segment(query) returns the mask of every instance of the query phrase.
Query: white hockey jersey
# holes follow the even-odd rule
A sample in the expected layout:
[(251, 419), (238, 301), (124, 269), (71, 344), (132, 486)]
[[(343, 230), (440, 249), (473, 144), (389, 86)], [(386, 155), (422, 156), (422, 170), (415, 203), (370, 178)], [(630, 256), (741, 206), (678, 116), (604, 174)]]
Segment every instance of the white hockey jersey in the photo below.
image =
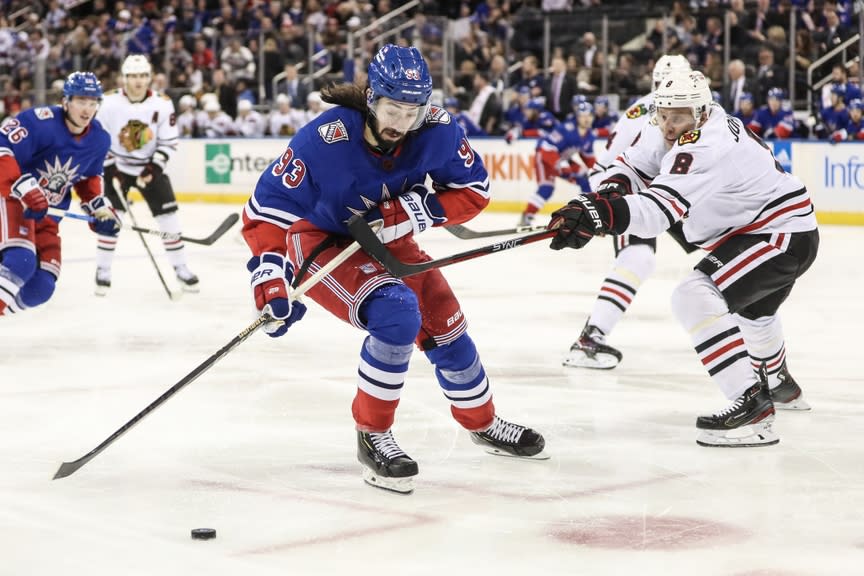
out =
[(595, 190), (602, 181), (607, 178), (606, 170), (622, 152), (632, 145), (635, 139), (648, 122), (653, 104), (653, 92), (641, 98), (628, 108), (625, 113), (621, 115), (613, 131), (608, 137), (605, 150), (598, 155), (589, 178), (591, 189)]
[(187, 110), (177, 116), (177, 124), (180, 137), (189, 138), (197, 136), (197, 113), (193, 110)]
[(96, 117), (111, 136), (111, 148), (105, 164), (113, 160), (120, 171), (135, 176), (139, 175), (146, 164), (152, 162), (164, 169), (177, 148), (178, 142), (178, 130), (173, 102), (168, 96), (156, 91), (149, 91), (143, 101), (135, 103), (130, 102), (123, 89), (109, 91), (105, 96)]
[(630, 178), (634, 191), (648, 184), (646, 190), (624, 197), (630, 209), (630, 223), (625, 233), (645, 238), (655, 237), (683, 218), (683, 231), (688, 241), (710, 251), (732, 236), (743, 234), (793, 233), (814, 230), (817, 224), (810, 196), (802, 181), (784, 171), (767, 145), (744, 126), (739, 119), (728, 115), (718, 104), (712, 104), (708, 120), (700, 128), (684, 133), (669, 150), (660, 130), (650, 123), (643, 127), (638, 141), (619, 156), (608, 170), (608, 174), (624, 173)]
[(234, 121), (228, 114), (220, 110), (211, 117), (208, 113), (206, 119), (199, 125), (199, 129), (204, 136), (209, 138), (229, 136), (235, 135), (234, 130)]
[(273, 136), (292, 136), (308, 121), (305, 112), (301, 110), (291, 109), (286, 112), (282, 112), (277, 109), (270, 112), (268, 121), (269, 125), (269, 134)]
[(250, 110), (245, 115), (238, 115), (234, 122), (232, 131), (239, 136), (248, 137), (260, 137), (264, 136), (266, 123), (264, 117), (258, 112), (254, 110)]

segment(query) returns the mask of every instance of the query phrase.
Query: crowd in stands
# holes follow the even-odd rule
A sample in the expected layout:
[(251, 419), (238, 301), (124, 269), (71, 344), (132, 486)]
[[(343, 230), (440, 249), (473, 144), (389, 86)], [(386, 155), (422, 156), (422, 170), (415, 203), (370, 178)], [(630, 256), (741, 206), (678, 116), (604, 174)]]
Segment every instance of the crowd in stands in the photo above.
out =
[[(603, 0), (466, 0), (462, 2), (421, 1), (419, 5), (366, 32), (364, 39), (396, 28), (400, 34), (390, 42), (418, 45), (427, 56), (439, 87), (454, 113), (460, 111), (483, 135), (513, 134), (513, 107), (540, 107), (558, 122), (573, 113), (577, 95), (596, 105), (598, 97), (612, 96), (612, 112), (626, 110), (628, 103), (650, 90), (652, 65), (662, 54), (682, 54), (709, 78), (719, 100), (729, 113), (758, 115), (759, 109), (771, 110), (772, 128), (761, 130), (766, 137), (810, 137), (837, 140), (860, 138), (850, 119), (860, 116), (861, 101), (856, 64), (849, 66), (837, 59), (832, 79), (813, 100), (813, 122), (801, 122), (791, 108), (806, 109), (807, 69), (813, 62), (854, 35), (858, 24), (852, 0), (694, 0), (634, 2)], [(323, 109), (318, 90), (329, 81), (364, 81), (365, 60), (377, 45), (362, 39), (355, 54), (348, 47), (349, 32), (358, 31), (405, 4), (409, 0), (169, 0), (68, 2), (61, 0), (0, 0), (0, 118), (40, 103), (39, 78), (45, 79), (42, 102), (57, 101), (59, 82), (73, 70), (95, 71), (107, 91), (118, 86), (120, 62), (127, 53), (145, 53), (154, 65), (154, 87), (174, 98), (186, 137), (289, 135)], [(665, 15), (645, 35), (644, 42), (631, 42), (632, 36), (613, 37), (607, 53), (600, 48), (597, 14), (625, 13), (628, 6), (645, 31), (646, 13)], [(549, 15), (588, 23), (589, 28), (571, 39), (554, 38), (548, 68), (542, 64), (543, 51), (536, 49), (537, 22)], [(730, 61), (724, 65), (724, 19), (730, 18)], [(444, 64), (443, 34), (452, 36), (451, 69)], [(789, 18), (795, 19), (795, 51), (789, 51)], [(793, 60), (795, 101), (787, 99)]]

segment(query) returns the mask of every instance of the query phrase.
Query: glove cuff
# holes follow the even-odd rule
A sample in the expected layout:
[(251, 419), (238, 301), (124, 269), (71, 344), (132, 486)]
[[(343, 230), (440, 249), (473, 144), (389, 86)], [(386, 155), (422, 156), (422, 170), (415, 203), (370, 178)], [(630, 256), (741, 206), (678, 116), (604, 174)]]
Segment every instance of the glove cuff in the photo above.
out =
[(413, 185), (409, 191), (400, 195), (399, 200), (402, 208), (408, 216), (411, 223), (414, 235), (418, 234), (437, 224), (441, 224), (447, 221), (443, 207), (435, 194), (422, 184)]
[(92, 199), (88, 202), (82, 202), (81, 207), (85, 214), (91, 215), (101, 208), (109, 207), (106, 197), (103, 195), (99, 195)]
[(37, 180), (31, 174), (23, 174), (11, 185), (10, 196), (16, 199), (20, 200), (29, 192), (34, 189), (40, 189)]

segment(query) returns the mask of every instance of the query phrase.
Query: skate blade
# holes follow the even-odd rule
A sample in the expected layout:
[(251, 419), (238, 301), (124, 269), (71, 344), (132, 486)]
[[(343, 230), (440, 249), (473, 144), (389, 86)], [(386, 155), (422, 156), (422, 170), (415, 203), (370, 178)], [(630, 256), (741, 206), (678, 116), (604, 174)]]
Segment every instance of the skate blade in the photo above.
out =
[(586, 368), (592, 369), (609, 370), (614, 368), (618, 365), (619, 361), (614, 355), (602, 353), (598, 353), (593, 357), (589, 356), (581, 350), (572, 350), (561, 364), (565, 367)]
[(103, 297), (107, 296), (108, 292), (110, 291), (110, 287), (101, 286), (97, 286), (94, 290), (94, 295), (98, 297)]
[(481, 445), (485, 452), (493, 455), (519, 459), (542, 460), (546, 460), (551, 457), (544, 451), (540, 451), (539, 453), (530, 456), (513, 454), (503, 449), (486, 445)]
[(715, 430), (703, 430), (696, 441), (698, 445), (705, 447), (755, 447), (775, 445), (779, 443), (779, 438), (771, 428), (771, 422), (761, 422), (727, 431)]
[(200, 287), (197, 285), (187, 285), (181, 281), (179, 283), (181, 287), (182, 292), (193, 294), (200, 293)]
[(369, 469), (363, 466), (363, 478), (365, 482), (371, 486), (385, 490), (403, 494), (409, 494), (413, 492), (414, 488), (414, 476), (397, 478), (379, 476)]
[(808, 411), (812, 409), (808, 402), (805, 401), (800, 395), (799, 397), (793, 400), (783, 403), (776, 401), (773, 402), (775, 409), (791, 411)]

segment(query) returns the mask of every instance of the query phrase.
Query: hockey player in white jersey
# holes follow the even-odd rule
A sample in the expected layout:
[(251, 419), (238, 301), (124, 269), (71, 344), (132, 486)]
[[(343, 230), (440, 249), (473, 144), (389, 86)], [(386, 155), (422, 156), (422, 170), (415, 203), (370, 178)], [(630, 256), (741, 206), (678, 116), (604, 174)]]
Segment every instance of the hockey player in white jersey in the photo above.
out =
[[(150, 63), (144, 55), (134, 54), (126, 58), (121, 67), (123, 87), (107, 93), (96, 117), (111, 136), (111, 148), (105, 164), (105, 191), (116, 209), (123, 211), (130, 188), (139, 188), (162, 232), (178, 235), (182, 232), (175, 195), (170, 181), (164, 170), (171, 157), (176, 151), (179, 137), (174, 105), (168, 96), (150, 89), (152, 75)], [(197, 292), (199, 280), (188, 268), (184, 241), (176, 239), (166, 240), (163, 243), (169, 260), (184, 291)], [(99, 235), (97, 249), (96, 294), (105, 295), (111, 285), (111, 270), (118, 238)]]
[(185, 94), (178, 101), (179, 113), (177, 117), (178, 134), (183, 138), (191, 138), (197, 136), (197, 121), (196, 119), (198, 111), (196, 110), (197, 102), (194, 96), (190, 94)]
[[(709, 253), (675, 289), (672, 298), (673, 313), (688, 333), (701, 362), (732, 404), (717, 414), (697, 417), (698, 443), (704, 446), (754, 446), (774, 444), (780, 441), (771, 429), (775, 408), (808, 409), (799, 387), (787, 370), (784, 336), (777, 311), (797, 280), (813, 263), (820, 243), (814, 209), (804, 183), (784, 171), (763, 141), (712, 101), (709, 84), (700, 72), (673, 72), (655, 92), (653, 123), (644, 127), (636, 144), (623, 152), (606, 173), (610, 174), (595, 193), (579, 196), (554, 214), (549, 228), (559, 228), (551, 248), (581, 248), (595, 235), (628, 233), (651, 239), (682, 219), (685, 238)], [(627, 187), (648, 186), (641, 192), (629, 195)]]
[[(623, 234), (612, 237), (616, 258), (612, 269), (603, 280), (592, 310), (578, 338), (571, 346), (563, 362), (563, 366), (599, 369), (611, 369), (616, 367), (624, 355), (606, 341), (633, 301), (640, 286), (654, 272), (656, 259), (656, 238), (642, 238), (628, 234)], [(672, 71), (690, 71), (689, 61), (682, 55), (664, 55), (657, 61), (652, 74), (652, 93), (644, 96), (631, 105), (621, 117), (607, 140), (606, 149), (599, 154), (589, 178), (591, 189), (595, 191), (607, 176), (606, 170), (622, 152), (632, 144), (648, 121), (654, 100), (653, 92)], [(680, 242), (680, 224), (676, 224), (671, 233)]]
[(292, 108), (291, 98), (286, 94), (278, 94), (275, 100), (276, 108), (271, 111), (268, 118), (269, 132), (270, 136), (283, 137), (293, 136), (307, 121), (306, 112)]
[(239, 136), (250, 138), (259, 138), (264, 136), (266, 122), (264, 118), (260, 113), (253, 109), (251, 101), (247, 99), (240, 99), (237, 105), (237, 116), (234, 122), (233, 132)]

